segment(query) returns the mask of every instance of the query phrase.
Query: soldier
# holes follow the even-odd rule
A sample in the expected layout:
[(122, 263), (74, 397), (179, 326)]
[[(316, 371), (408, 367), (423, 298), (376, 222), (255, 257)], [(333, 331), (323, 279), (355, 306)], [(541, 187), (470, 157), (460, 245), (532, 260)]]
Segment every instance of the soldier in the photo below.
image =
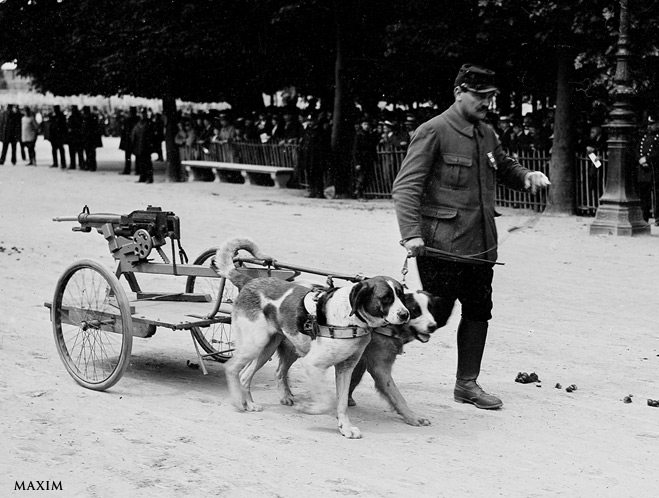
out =
[[(462, 303), (462, 315), (457, 334), (458, 357), (454, 400), (484, 409), (497, 409), (503, 405), (501, 399), (484, 391), (476, 381), (479, 375), (492, 307), (493, 266), (497, 259), (497, 239), (494, 203), (497, 180), (517, 190), (529, 189), (533, 192), (550, 184), (544, 173), (529, 171), (504, 152), (494, 130), (484, 123), (491, 100), (497, 89), (492, 71), (473, 65), (463, 65), (454, 83), (454, 104), (443, 113), (420, 125), (414, 134), (392, 191), (401, 237), (409, 257), (417, 256), (417, 265), (423, 289), (441, 298), (441, 319), (437, 320), (440, 326), (445, 325), (453, 309), (456, 299)], [(425, 246), (456, 257), (441, 258), (423, 254)]]
[[(639, 175), (638, 179), (639, 189), (639, 194), (643, 216), (645, 221), (649, 221), (652, 213), (655, 221), (655, 226), (659, 226), (659, 117), (654, 113), (650, 113), (647, 119), (647, 129), (640, 141), (639, 150)], [(654, 193), (654, 206), (651, 200)]]

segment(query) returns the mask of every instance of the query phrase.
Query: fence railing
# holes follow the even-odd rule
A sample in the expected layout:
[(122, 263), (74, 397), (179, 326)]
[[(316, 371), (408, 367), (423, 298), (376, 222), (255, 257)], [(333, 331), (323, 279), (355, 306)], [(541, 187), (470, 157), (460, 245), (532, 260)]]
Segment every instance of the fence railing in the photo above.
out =
[[(294, 184), (302, 189), (307, 186), (305, 175), (298, 165), (299, 146), (295, 144), (264, 144), (257, 142), (236, 142), (232, 144), (219, 144), (213, 143), (206, 146), (198, 145), (180, 148), (181, 159), (207, 160), (229, 162), (293, 167), (296, 171)], [(575, 156), (576, 205), (577, 215), (594, 216), (603, 192), (606, 178), (607, 158), (605, 153), (600, 167), (596, 168), (588, 157), (579, 155)], [(367, 198), (387, 198), (391, 196), (391, 188), (405, 156), (407, 149), (377, 146), (377, 162), (374, 169), (374, 175), (364, 192)], [(498, 184), (496, 192), (496, 204), (500, 206), (542, 211), (546, 207), (548, 191), (541, 191), (535, 195), (525, 192), (519, 192)], [(520, 154), (517, 158), (520, 163), (531, 170), (540, 171), (550, 177), (550, 154), (538, 150)]]

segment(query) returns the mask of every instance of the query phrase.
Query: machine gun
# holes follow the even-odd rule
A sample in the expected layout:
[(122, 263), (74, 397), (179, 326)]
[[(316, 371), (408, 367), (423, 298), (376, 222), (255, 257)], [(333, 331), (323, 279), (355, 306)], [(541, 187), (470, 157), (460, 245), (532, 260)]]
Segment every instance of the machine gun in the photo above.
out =
[[(77, 217), (57, 217), (52, 220), (59, 222), (76, 221), (81, 225), (72, 231), (89, 232), (94, 228), (108, 240), (110, 251), (115, 259), (133, 264), (146, 261), (151, 252), (155, 248), (165, 263), (170, 263), (161, 248), (166, 243), (166, 237), (177, 241), (181, 262), (187, 264), (187, 257), (180, 244), (180, 220), (173, 212), (163, 211), (160, 207), (148, 206), (146, 210), (137, 210), (125, 215), (121, 215), (101, 213), (91, 213), (86, 205)], [(175, 246), (172, 242), (172, 253)]]

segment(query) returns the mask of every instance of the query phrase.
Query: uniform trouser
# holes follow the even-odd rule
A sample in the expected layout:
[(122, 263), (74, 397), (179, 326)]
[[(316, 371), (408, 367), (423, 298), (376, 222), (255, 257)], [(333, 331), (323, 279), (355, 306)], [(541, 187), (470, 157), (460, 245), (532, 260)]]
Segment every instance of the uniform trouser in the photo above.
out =
[(493, 268), (493, 264), (478, 264), (454, 262), (434, 257), (417, 257), (417, 264), (422, 285), (424, 289), (442, 300), (441, 308), (443, 321), (440, 325), (444, 325), (450, 316), (456, 299), (460, 301), (462, 308), (462, 318), (473, 321), (486, 322), (491, 320)]
[(462, 316), (457, 332), (457, 361), (456, 378), (461, 381), (474, 381), (478, 378), (487, 336), (488, 322), (491, 318), (493, 265), (485, 264), (458, 263), (430, 257), (418, 257), (417, 263), (422, 284), (424, 289), (440, 298), (440, 316), (436, 317), (439, 326), (445, 325), (452, 311), (456, 299), (460, 301), (462, 306)]
[(11, 162), (16, 165), (17, 157), (16, 158), (17, 150), (17, 141), (3, 141), (2, 152), (0, 158), (0, 164), (5, 162), (8, 149), (11, 145)]
[(655, 221), (659, 220), (659, 167), (650, 166), (649, 177), (647, 181), (639, 182), (638, 187), (642, 213), (645, 220), (648, 221), (650, 217), (654, 217)]

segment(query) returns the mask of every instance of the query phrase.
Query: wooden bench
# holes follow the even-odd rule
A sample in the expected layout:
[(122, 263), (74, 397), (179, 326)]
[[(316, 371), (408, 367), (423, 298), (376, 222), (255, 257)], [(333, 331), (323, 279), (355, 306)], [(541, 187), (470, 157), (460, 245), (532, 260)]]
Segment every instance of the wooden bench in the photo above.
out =
[(201, 170), (212, 171), (215, 182), (227, 182), (226, 177), (222, 175), (222, 171), (236, 171), (240, 172), (246, 183), (257, 185), (263, 185), (258, 179), (267, 174), (278, 188), (285, 188), (293, 175), (294, 169), (290, 167), (270, 166), (212, 161), (184, 160), (180, 162), (185, 168), (188, 174), (188, 181), (204, 180)]

